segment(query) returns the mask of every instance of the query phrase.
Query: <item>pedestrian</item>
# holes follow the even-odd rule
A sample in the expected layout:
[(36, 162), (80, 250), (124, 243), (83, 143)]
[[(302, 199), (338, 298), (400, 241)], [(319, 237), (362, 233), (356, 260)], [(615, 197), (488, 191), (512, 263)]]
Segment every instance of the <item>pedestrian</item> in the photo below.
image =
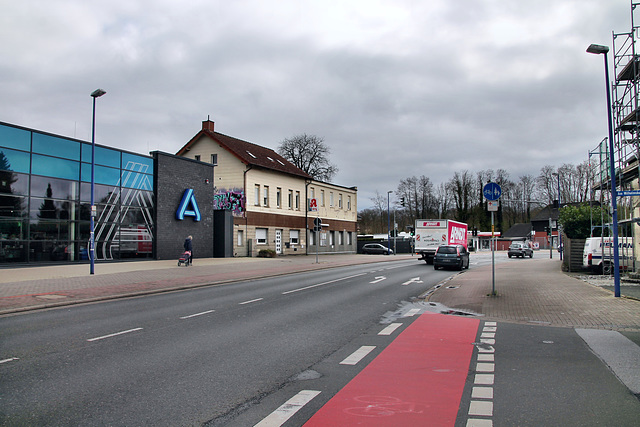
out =
[(190, 234), (185, 240), (184, 245), (184, 249), (186, 253), (187, 250), (190, 254), (189, 258), (186, 263), (187, 266), (191, 264), (192, 264), (193, 254), (192, 236)]

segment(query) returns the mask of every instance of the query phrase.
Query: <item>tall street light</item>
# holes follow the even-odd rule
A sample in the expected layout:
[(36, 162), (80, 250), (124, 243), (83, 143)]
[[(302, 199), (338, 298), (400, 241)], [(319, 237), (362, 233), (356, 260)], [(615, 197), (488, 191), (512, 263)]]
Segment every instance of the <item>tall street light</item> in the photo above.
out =
[(610, 171), (611, 198), (612, 210), (613, 234), (614, 240), (613, 244), (614, 254), (614, 293), (615, 297), (620, 297), (620, 280), (619, 259), (618, 236), (617, 199), (616, 179), (615, 172), (612, 117), (610, 88), (608, 64), (608, 57), (609, 47), (595, 44), (591, 44), (586, 51), (593, 54), (601, 54), (604, 56), (605, 78), (607, 102), (608, 126), (609, 139)]
[[(561, 235), (559, 219), (559, 214), (558, 217), (557, 226), (559, 242), (558, 240), (558, 247), (560, 259), (562, 262), (563, 258), (562, 237)], [(560, 175), (558, 170), (558, 173), (552, 173), (552, 175), (557, 177), (558, 189), (558, 214), (561, 206), (561, 202), (560, 195), (561, 197), (560, 186)]]
[(96, 98), (103, 96), (107, 92), (101, 89), (97, 89), (90, 94), (93, 99), (92, 132), (92, 140), (91, 163), (91, 174), (90, 201), (91, 205), (90, 220), (90, 239), (89, 246), (90, 268), (90, 274), (94, 275), (95, 259), (95, 240), (94, 231), (96, 210), (94, 197), (95, 199), (95, 118)]
[(387, 254), (389, 254), (391, 245), (390, 244), (390, 194), (394, 191), (389, 191), (387, 192), (388, 196), (388, 249)]

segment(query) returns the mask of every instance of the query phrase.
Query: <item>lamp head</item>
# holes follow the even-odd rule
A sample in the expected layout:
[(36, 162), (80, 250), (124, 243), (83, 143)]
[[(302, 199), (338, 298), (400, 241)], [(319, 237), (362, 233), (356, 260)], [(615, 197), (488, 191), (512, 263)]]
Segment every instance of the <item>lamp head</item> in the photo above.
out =
[(589, 53), (596, 54), (604, 54), (608, 53), (610, 47), (596, 44), (592, 44), (585, 50)]
[(103, 96), (105, 93), (106, 95), (106, 91), (105, 91), (101, 89), (97, 89), (91, 93), (91, 97), (95, 98)]

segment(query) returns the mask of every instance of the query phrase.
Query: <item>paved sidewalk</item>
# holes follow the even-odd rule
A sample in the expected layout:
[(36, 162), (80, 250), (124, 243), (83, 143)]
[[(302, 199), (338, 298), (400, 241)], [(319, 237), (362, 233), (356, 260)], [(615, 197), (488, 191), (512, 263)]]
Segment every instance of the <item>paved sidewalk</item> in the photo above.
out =
[(615, 298), (612, 292), (561, 272), (560, 261), (540, 258), (512, 260), (495, 264), (495, 289), (498, 296), (491, 296), (492, 286), (492, 270), (490, 265), (472, 268), (457, 275), (429, 296), (427, 301), (440, 303), (450, 308), (465, 311), (471, 311), (498, 320), (547, 325), (625, 331), (640, 331), (640, 301), (623, 297)]
[(175, 260), (96, 263), (93, 276), (89, 274), (89, 264), (41, 266), (0, 269), (0, 315), (51, 307), (184, 289), (215, 284), (221, 284), (235, 281), (359, 264), (410, 259), (419, 260), (409, 255), (379, 256), (350, 254), (346, 255), (320, 255), (316, 263), (316, 255), (269, 258), (220, 258), (194, 259), (194, 265), (178, 267)]

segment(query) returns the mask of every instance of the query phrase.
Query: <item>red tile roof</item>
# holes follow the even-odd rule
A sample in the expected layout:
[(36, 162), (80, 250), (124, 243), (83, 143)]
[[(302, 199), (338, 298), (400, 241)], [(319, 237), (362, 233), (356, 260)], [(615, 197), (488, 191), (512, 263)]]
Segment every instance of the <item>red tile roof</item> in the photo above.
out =
[(245, 164), (264, 168), (308, 179), (313, 177), (297, 167), (273, 150), (268, 148), (232, 137), (213, 131), (213, 122), (205, 121), (203, 124), (203, 129), (196, 135), (175, 154), (179, 156), (184, 156), (197, 141), (203, 136), (208, 137), (233, 154), (241, 161)]

